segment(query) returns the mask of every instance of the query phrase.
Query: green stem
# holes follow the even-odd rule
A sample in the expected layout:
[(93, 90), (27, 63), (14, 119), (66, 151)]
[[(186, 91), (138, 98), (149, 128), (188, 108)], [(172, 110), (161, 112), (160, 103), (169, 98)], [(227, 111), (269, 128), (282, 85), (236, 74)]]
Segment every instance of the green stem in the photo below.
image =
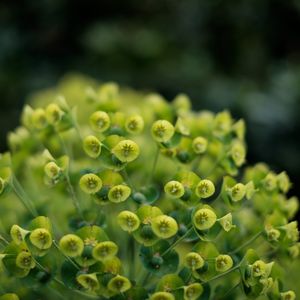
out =
[(241, 263), (239, 263), (239, 264), (227, 271), (214, 277), (213, 277), (210, 279), (202, 283), (206, 284), (218, 279), (223, 277), (224, 276), (225, 276), (230, 273), (240, 268)]
[(134, 193), (135, 189), (136, 188), (134, 188), (129, 176), (127, 171), (126, 169), (126, 165), (125, 167), (121, 172), (130, 188), (131, 188)]
[(225, 293), (221, 299), (224, 299), (234, 291), (241, 283), (241, 282), (240, 280), (237, 284), (232, 287)]
[(68, 256), (63, 253), (58, 245), (54, 239), (53, 242), (53, 243), (56, 248), (69, 262), (78, 270), (80, 270), (80, 269), (76, 263)]
[(13, 175), (11, 185), (15, 193), (21, 201), (22, 203), (25, 207), (32, 215), (33, 217), (37, 217), (38, 215), (37, 211), (35, 208), (33, 203), (17, 179), (16, 176)]
[(257, 239), (263, 232), (264, 231), (260, 231), (247, 241), (243, 244), (234, 250), (229, 253), (230, 254), (234, 254), (238, 252), (245, 247), (249, 245)]
[(149, 178), (149, 182), (147, 183), (151, 183), (151, 182), (153, 179), (156, 168), (158, 162), (160, 151), (160, 149), (158, 145), (157, 146), (157, 147), (153, 163), (151, 172)]
[(0, 240), (1, 240), (7, 245), (10, 243), (0, 234)]
[(168, 253), (170, 251), (179, 243), (187, 236), (189, 235), (187, 234), (191, 234), (190, 233), (194, 228), (192, 227), (188, 229), (186, 233), (179, 238), (172, 244), (169, 247), (169, 248), (164, 251), (161, 255), (161, 257), (162, 257)]

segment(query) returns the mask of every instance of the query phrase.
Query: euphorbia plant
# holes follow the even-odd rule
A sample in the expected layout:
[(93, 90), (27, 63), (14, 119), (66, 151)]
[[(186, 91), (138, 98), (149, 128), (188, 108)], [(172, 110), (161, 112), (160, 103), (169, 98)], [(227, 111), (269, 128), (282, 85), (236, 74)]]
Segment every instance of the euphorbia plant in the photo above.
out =
[(0, 158), (1, 224), (1, 254), (0, 299), (64, 299), (68, 298), (177, 300), (258, 298), (265, 299), (295, 299), (295, 292), (289, 289), (288, 278), (283, 271), (289, 261), (298, 257), (299, 250), (297, 221), (292, 221), (298, 208), (298, 199), (286, 197), (292, 183), (285, 172), (277, 174), (261, 163), (251, 166), (246, 165), (245, 125), (243, 120), (235, 121), (227, 110), (216, 114), (207, 111), (193, 112), (187, 95), (180, 94), (170, 103), (157, 94), (144, 94), (125, 89), (120, 90), (115, 83), (86, 86), (84, 81), (73, 85), (64, 84), (59, 95), (49, 92), (42, 94), (22, 111), (22, 125), (9, 135), (10, 152), (2, 154)]

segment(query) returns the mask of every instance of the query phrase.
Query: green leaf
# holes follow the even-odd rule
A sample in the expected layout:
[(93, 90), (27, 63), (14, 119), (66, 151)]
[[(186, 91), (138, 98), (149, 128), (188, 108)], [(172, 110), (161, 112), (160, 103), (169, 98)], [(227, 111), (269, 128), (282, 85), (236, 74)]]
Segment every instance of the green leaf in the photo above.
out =
[(75, 234), (79, 236), (82, 240), (86, 242), (87, 240), (91, 241), (95, 241), (100, 242), (109, 240), (109, 239), (105, 232), (101, 227), (93, 225), (89, 226), (85, 226), (76, 231), (76, 233)]
[(78, 284), (76, 280), (77, 275), (78, 271), (76, 267), (68, 261), (66, 261), (62, 264), (61, 271), (61, 276), (62, 280), (66, 286), (72, 289), (78, 289)]

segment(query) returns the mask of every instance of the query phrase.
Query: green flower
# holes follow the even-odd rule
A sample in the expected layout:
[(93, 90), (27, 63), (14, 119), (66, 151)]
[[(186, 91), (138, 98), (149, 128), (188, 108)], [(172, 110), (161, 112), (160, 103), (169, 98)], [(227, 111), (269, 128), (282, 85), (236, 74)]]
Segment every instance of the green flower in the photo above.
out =
[(48, 124), (46, 114), (44, 109), (40, 108), (38, 108), (32, 112), (32, 123), (35, 128), (39, 130), (44, 129)]
[(196, 252), (189, 252), (185, 257), (185, 265), (193, 270), (195, 270), (203, 267), (204, 265), (204, 261), (200, 254)]
[(108, 114), (106, 112), (102, 111), (95, 111), (90, 117), (89, 122), (90, 120), (90, 125), (93, 130), (97, 132), (103, 132), (107, 130), (110, 126), (110, 118)]
[(230, 269), (231, 269), (233, 265), (233, 261), (231, 257), (228, 255), (218, 255), (215, 260), (215, 269), (219, 272), (225, 272)]
[(109, 190), (108, 194), (108, 198), (111, 202), (118, 203), (122, 202), (127, 200), (131, 193), (131, 188), (125, 185), (116, 185)]
[(246, 151), (245, 147), (243, 143), (239, 141), (235, 141), (232, 146), (231, 149), (230, 153), (233, 161), (234, 161), (235, 165), (239, 167), (245, 162), (246, 152)]
[(36, 265), (34, 260), (30, 252), (24, 251), (22, 251), (17, 255), (16, 260), (16, 264), (19, 268), (26, 269), (33, 269)]
[(155, 122), (154, 122), (151, 130), (153, 139), (158, 142), (164, 143), (170, 140), (174, 134), (175, 133), (175, 129), (174, 127), (169, 121), (165, 120), (159, 120)]
[(215, 187), (212, 181), (211, 181), (207, 179), (203, 179), (205, 180), (201, 180), (197, 185), (195, 191), (196, 195), (200, 198), (207, 198), (211, 196), (215, 193)]
[(193, 151), (197, 154), (201, 154), (205, 152), (207, 148), (207, 145), (208, 143), (206, 138), (199, 136), (200, 137), (196, 137), (193, 141), (192, 143)]
[(289, 178), (286, 172), (281, 172), (281, 173), (277, 175), (277, 183), (279, 188), (282, 192), (287, 193), (289, 190), (291, 186), (291, 183)]
[(133, 115), (129, 117), (128, 117), (125, 122), (125, 127), (128, 132), (132, 134), (137, 134), (142, 132), (144, 128), (144, 121), (142, 117), (138, 115)]
[(203, 291), (203, 286), (199, 283), (193, 283), (188, 286), (185, 286), (184, 289), (184, 300), (196, 300), (202, 295)]
[(266, 275), (265, 274), (267, 269), (266, 267), (266, 263), (261, 260), (258, 260), (254, 262), (251, 267), (252, 274), (254, 277), (258, 277)]
[(86, 137), (83, 142), (83, 148), (86, 154), (92, 158), (96, 158), (100, 155), (101, 151), (101, 145), (100, 141), (94, 136), (90, 135)]
[(156, 236), (163, 239), (167, 239), (173, 236), (177, 233), (178, 229), (178, 227), (177, 222), (173, 218), (166, 215), (161, 215), (156, 217), (152, 220), (151, 227)]
[(19, 245), (24, 241), (25, 237), (25, 236), (30, 232), (26, 230), (15, 224), (11, 227), (10, 234), (13, 241), (18, 245)]
[(265, 190), (270, 192), (271, 191), (275, 190), (277, 186), (277, 178), (275, 174), (271, 172), (270, 174), (269, 172), (263, 180), (262, 182), (263, 184), (263, 188), (264, 186)]
[(220, 217), (219, 222), (223, 229), (227, 232), (229, 232), (231, 229), (236, 227), (236, 226), (232, 224), (232, 215), (233, 214), (229, 213), (227, 214), (221, 218)]
[(46, 118), (49, 124), (56, 125), (61, 120), (64, 113), (58, 105), (54, 103), (52, 103), (48, 105), (45, 112), (46, 116)]
[(84, 288), (91, 291), (95, 290), (99, 288), (99, 283), (97, 277), (98, 276), (94, 273), (92, 274), (81, 274), (76, 277), (77, 282)]
[(84, 249), (84, 243), (82, 239), (76, 235), (72, 234), (68, 234), (64, 236), (63, 236), (60, 241), (59, 244), (61, 251), (66, 255), (70, 257), (77, 257), (81, 255)]
[(164, 190), (166, 194), (172, 197), (179, 198), (180, 198), (184, 195), (185, 191), (184, 187), (181, 182), (175, 181), (170, 181), (164, 186)]
[(137, 215), (136, 214), (126, 210), (121, 212), (120, 212), (117, 218), (119, 224), (124, 231), (132, 232), (138, 229), (140, 225), (140, 221)]
[(97, 244), (93, 249), (92, 253), (93, 257), (97, 260), (102, 261), (108, 258), (110, 258), (116, 255), (118, 251), (118, 247), (114, 242), (110, 241), (105, 241)]
[(195, 213), (193, 217), (193, 223), (196, 228), (200, 230), (206, 230), (212, 227), (215, 223), (217, 219), (217, 217), (215, 213), (211, 209), (205, 208), (201, 208), (203, 209), (198, 209)]
[(82, 191), (88, 194), (94, 194), (98, 192), (101, 189), (102, 185), (102, 181), (97, 175), (90, 173), (82, 176), (79, 182), (79, 185)]
[(232, 188), (228, 189), (228, 192), (232, 201), (237, 202), (241, 200), (245, 197), (246, 193), (246, 187), (245, 185), (241, 183), (236, 183)]
[(29, 238), (32, 244), (36, 247), (41, 250), (48, 249), (51, 247), (52, 243), (52, 237), (50, 233), (47, 229), (41, 228), (37, 228), (31, 232)]
[(139, 147), (136, 143), (131, 140), (122, 140), (113, 148), (111, 152), (122, 162), (131, 162), (135, 160), (139, 155), (140, 152)]
[(286, 292), (280, 293), (281, 299), (282, 300), (294, 300), (296, 299), (296, 295), (294, 291), (291, 290)]
[(57, 179), (60, 175), (62, 171), (61, 169), (55, 162), (51, 161), (46, 164), (44, 168), (45, 174), (51, 179)]
[(107, 286), (109, 290), (110, 290), (117, 293), (123, 293), (130, 289), (131, 287), (131, 282), (126, 277), (119, 275), (118, 275), (114, 277), (109, 281)]

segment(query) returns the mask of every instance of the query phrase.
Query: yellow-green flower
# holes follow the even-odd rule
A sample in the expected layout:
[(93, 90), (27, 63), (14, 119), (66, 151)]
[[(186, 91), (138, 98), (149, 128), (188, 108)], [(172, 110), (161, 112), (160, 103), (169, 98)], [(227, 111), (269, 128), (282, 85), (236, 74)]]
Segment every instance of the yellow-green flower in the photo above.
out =
[(211, 196), (215, 193), (215, 187), (212, 181), (211, 181), (207, 179), (203, 179), (205, 180), (201, 180), (197, 185), (195, 191), (196, 195), (201, 198), (207, 198)]
[(86, 137), (83, 142), (83, 148), (86, 154), (92, 158), (96, 158), (100, 155), (101, 151), (101, 144), (99, 140), (94, 136), (92, 135), (90, 135)]
[(125, 122), (125, 127), (128, 132), (132, 134), (137, 134), (142, 132), (144, 128), (144, 122), (143, 118), (139, 115), (133, 115), (129, 117), (128, 117)]
[(122, 162), (131, 162), (138, 158), (140, 152), (139, 147), (134, 141), (130, 140), (122, 140), (113, 148), (111, 152)]
[(201, 136), (199, 136), (194, 139), (192, 143), (193, 151), (197, 154), (201, 154), (205, 152), (206, 151), (208, 142), (207, 139)]
[(125, 211), (120, 212), (117, 218), (119, 224), (124, 231), (132, 232), (138, 229), (140, 225), (140, 221), (137, 215), (134, 213), (130, 211), (125, 210)]
[(217, 219), (217, 217), (215, 213), (211, 209), (205, 208), (203, 208), (196, 211), (193, 217), (193, 223), (196, 228), (200, 230), (206, 230), (212, 227), (215, 223)]
[(218, 255), (215, 260), (215, 269), (219, 272), (224, 272), (228, 270), (233, 267), (233, 262), (232, 258), (228, 255)]
[(127, 200), (131, 193), (131, 188), (125, 185), (116, 185), (111, 188), (108, 193), (108, 198), (111, 202), (118, 203), (122, 202), (126, 200)]
[(35, 229), (30, 233), (29, 238), (32, 244), (39, 249), (44, 250), (44, 249), (48, 249), (51, 247), (52, 243), (52, 237), (50, 233), (47, 229), (43, 228), (38, 228), (36, 229)]
[(84, 249), (84, 243), (82, 239), (76, 235), (72, 234), (67, 234), (60, 239), (59, 245), (62, 252), (66, 255), (70, 257), (77, 257), (81, 255)]
[(102, 186), (102, 180), (96, 175), (92, 173), (90, 173), (82, 176), (79, 182), (79, 185), (82, 191), (88, 194), (94, 194), (100, 190)]
[(95, 111), (90, 117), (89, 122), (90, 120), (90, 125), (93, 130), (97, 132), (103, 132), (107, 130), (110, 126), (110, 118), (108, 114), (106, 112), (102, 111)]
[(169, 121), (165, 120), (159, 120), (155, 122), (154, 123), (151, 130), (153, 139), (158, 142), (162, 142), (163, 143), (168, 141), (171, 139), (175, 132), (175, 128), (174, 127)]
[(185, 191), (184, 187), (181, 182), (175, 181), (170, 181), (164, 186), (164, 190), (166, 194), (172, 197), (179, 198), (180, 198), (184, 195)]
[(186, 266), (194, 270), (201, 268), (204, 266), (204, 261), (200, 254), (196, 252), (189, 252), (185, 257), (185, 262)]
[(177, 233), (178, 229), (178, 226), (176, 220), (166, 215), (161, 215), (152, 219), (151, 227), (156, 236), (165, 239), (169, 238), (173, 236)]
[(175, 298), (172, 293), (166, 292), (157, 292), (153, 294), (152, 294), (150, 298), (150, 300), (175, 300)]
[(33, 269), (36, 265), (36, 264), (30, 252), (26, 251), (22, 251), (17, 255), (16, 260), (16, 264), (19, 268), (26, 269)]
[(101, 261), (114, 256), (116, 255), (118, 251), (118, 247), (114, 242), (110, 241), (105, 241), (97, 244), (93, 249), (92, 254), (95, 259)]
[(193, 283), (189, 285), (184, 287), (184, 300), (196, 300), (202, 295), (203, 291), (203, 286), (199, 283)]
[(110, 290), (117, 293), (123, 293), (130, 289), (131, 287), (131, 283), (128, 278), (125, 277), (120, 275), (118, 275), (114, 277), (109, 281), (107, 286), (109, 290)]
[(99, 288), (99, 283), (97, 277), (98, 276), (94, 273), (92, 274), (81, 274), (76, 277), (77, 282), (84, 288), (91, 291), (95, 290)]

